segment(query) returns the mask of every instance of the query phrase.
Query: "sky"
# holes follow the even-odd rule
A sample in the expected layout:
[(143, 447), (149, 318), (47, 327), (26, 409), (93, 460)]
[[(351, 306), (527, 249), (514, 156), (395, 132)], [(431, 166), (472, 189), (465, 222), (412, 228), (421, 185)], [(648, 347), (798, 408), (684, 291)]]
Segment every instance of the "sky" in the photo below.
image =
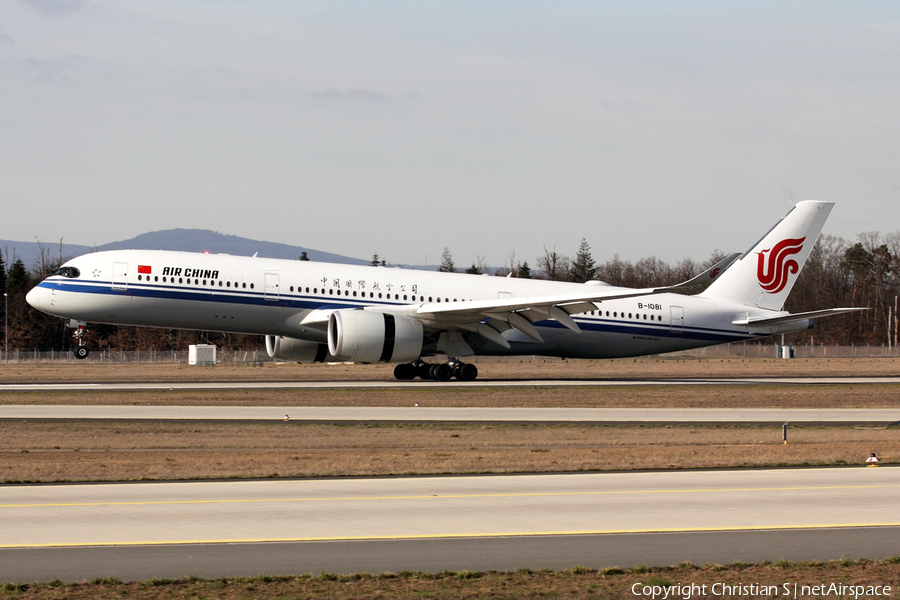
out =
[(746, 249), (801, 199), (837, 202), (824, 232), (850, 239), (866, 231), (900, 230), (900, 4), (893, 2), (567, 2), (494, 1), (402, 2), (7, 0), (0, 5), (0, 239), (97, 245), (167, 228), (200, 228), (364, 258), (376, 253), (394, 263), (437, 263), (445, 246), (463, 268), (480, 256), (489, 266), (502, 266), (511, 255), (533, 265), (546, 248), (573, 256), (584, 237), (597, 261), (655, 256), (669, 262)]

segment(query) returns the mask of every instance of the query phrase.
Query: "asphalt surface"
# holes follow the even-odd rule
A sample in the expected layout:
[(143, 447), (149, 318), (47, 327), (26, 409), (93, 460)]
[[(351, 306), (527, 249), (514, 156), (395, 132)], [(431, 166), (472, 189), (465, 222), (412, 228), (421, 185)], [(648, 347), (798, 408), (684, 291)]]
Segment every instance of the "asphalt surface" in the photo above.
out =
[(67, 582), (89, 581), (99, 577), (116, 577), (124, 581), (144, 581), (152, 578), (175, 579), (191, 575), (202, 578), (242, 577), (329, 573), (396, 573), (403, 570), (431, 572), (499, 570), (510, 571), (524, 567), (558, 569), (586, 566), (591, 568), (677, 565), (684, 561), (702, 564), (758, 563), (765, 560), (822, 561), (864, 557), (875, 560), (900, 555), (900, 527), (871, 528), (667, 533), (655, 534), (619, 534), (498, 538), (383, 540), (187, 545), (0, 549), (0, 581), (23, 583), (60, 579)]
[(35, 581), (58, 578), (74, 581), (109, 575), (125, 580), (194, 575), (203, 577), (330, 572), (375, 572), (404, 570), (551, 568), (674, 564), (686, 559), (696, 563), (773, 560), (825, 560), (844, 556), (878, 558), (900, 554), (900, 522), (896, 510), (900, 468), (855, 468), (492, 476), (383, 478), (71, 485), (0, 486), (0, 580)]
[(446, 382), (428, 381), (291, 381), (199, 382), (65, 383), (1, 384), (0, 391), (136, 391), (189, 390), (217, 390), (230, 389), (253, 390), (278, 389), (348, 389), (443, 388), (548, 387), (604, 387), (627, 386), (691, 386), (754, 385), (824, 385), (900, 384), (900, 377), (817, 377), (811, 378), (774, 377), (770, 378), (734, 378), (644, 379), (570, 379), (548, 380), (478, 380), (471, 382), (461, 382), (454, 380)]
[(763, 423), (848, 424), (890, 424), (900, 422), (900, 409), (638, 409), (616, 408), (483, 408), (461, 407), (381, 407), (229, 406), (39, 405), (0, 405), (0, 419), (35, 420), (142, 420), (257, 421), (284, 421), (286, 414), (291, 421), (341, 423), (400, 422), (611, 423)]

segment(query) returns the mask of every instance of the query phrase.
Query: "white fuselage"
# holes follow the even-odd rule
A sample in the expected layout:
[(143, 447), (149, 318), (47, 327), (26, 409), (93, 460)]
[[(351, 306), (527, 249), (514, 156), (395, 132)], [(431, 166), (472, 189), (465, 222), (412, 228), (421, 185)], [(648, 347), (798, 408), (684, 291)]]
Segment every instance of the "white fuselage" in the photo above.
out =
[[(86, 322), (283, 336), (325, 342), (325, 329), (308, 324), (314, 312), (359, 308), (406, 315), (422, 304), (547, 296), (585, 290), (585, 284), (447, 273), (406, 269), (166, 251), (128, 250), (89, 254), (68, 261), (65, 266), (77, 268), (78, 277), (57, 275), (47, 278), (29, 293), (28, 302), (41, 310), (57, 316)], [(702, 297), (667, 293), (598, 302), (595, 310), (571, 315), (583, 332), (577, 334), (551, 318), (534, 323), (543, 341), (539, 342), (514, 329), (504, 332), (509, 349), (492, 342), (472, 351), (478, 354), (531, 354), (580, 358), (611, 358), (662, 353), (754, 338), (807, 327), (809, 323), (797, 323), (761, 331), (731, 324), (733, 320), (772, 312)], [(626, 289), (600, 285), (594, 288), (600, 293), (621, 294)]]

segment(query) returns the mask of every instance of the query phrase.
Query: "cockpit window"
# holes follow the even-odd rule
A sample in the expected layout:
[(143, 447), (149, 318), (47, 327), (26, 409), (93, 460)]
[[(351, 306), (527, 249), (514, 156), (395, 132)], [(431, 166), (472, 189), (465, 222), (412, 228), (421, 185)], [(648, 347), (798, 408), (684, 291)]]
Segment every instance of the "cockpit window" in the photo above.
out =
[(80, 272), (77, 268), (73, 267), (61, 267), (52, 274), (62, 276), (68, 278), (77, 278), (80, 276)]

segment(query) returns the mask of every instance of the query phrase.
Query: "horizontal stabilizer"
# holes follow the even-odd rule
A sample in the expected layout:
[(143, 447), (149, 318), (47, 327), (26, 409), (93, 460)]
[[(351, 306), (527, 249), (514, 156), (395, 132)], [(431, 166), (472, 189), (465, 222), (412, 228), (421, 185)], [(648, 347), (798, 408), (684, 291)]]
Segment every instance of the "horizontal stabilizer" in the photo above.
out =
[(771, 317), (751, 317), (747, 319), (739, 319), (731, 322), (733, 325), (755, 327), (766, 327), (805, 320), (867, 310), (869, 308), (836, 308)]

